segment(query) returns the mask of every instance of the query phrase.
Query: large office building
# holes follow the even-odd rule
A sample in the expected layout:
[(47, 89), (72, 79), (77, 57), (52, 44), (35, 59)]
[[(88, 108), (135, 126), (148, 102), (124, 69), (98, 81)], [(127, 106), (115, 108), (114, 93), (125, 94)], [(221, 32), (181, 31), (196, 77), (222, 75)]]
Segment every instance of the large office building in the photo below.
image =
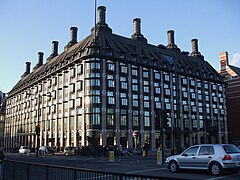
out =
[(228, 56), (228, 52), (225, 51), (220, 53), (220, 62), (221, 68), (219, 72), (224, 78), (224, 80), (227, 84), (226, 92), (227, 102), (227, 117), (228, 121), (229, 139), (230, 142), (236, 143), (240, 145), (240, 135), (239, 131), (240, 123), (239, 116), (240, 118), (240, 113), (239, 109), (240, 105), (240, 68), (229, 64)]
[(4, 145), (4, 128), (5, 120), (6, 104), (6, 94), (0, 91), (0, 147), (3, 147)]
[(133, 20), (134, 32), (130, 38), (120, 36), (112, 33), (112, 30), (105, 21), (105, 7), (101, 6), (98, 9), (98, 22), (92, 30), (90, 35), (81, 41), (77, 43), (77, 27), (71, 27), (70, 32), (71, 38), (62, 53), (58, 54), (58, 41), (52, 41), (52, 53), (43, 64), (43, 53), (39, 52), (38, 62), (31, 71), (30, 62), (26, 62), (26, 70), (19, 81), (8, 94), (5, 130), (5, 147), (14, 148), (23, 144), (35, 148), (37, 143), (35, 132), (36, 126), (40, 125), (40, 144), (60, 147), (84, 145), (121, 145), (127, 147), (138, 147), (146, 143), (154, 150), (162, 144), (167, 148), (180, 147), (186, 147), (193, 144), (204, 143), (226, 143), (228, 137), (226, 113), (226, 101), (225, 92), (226, 88), (221, 76), (204, 58), (198, 50), (198, 39), (192, 39), (192, 50), (191, 54), (181, 51), (174, 42), (174, 30), (167, 31), (168, 46), (148, 44), (147, 40), (141, 32), (141, 20), (137, 18)]

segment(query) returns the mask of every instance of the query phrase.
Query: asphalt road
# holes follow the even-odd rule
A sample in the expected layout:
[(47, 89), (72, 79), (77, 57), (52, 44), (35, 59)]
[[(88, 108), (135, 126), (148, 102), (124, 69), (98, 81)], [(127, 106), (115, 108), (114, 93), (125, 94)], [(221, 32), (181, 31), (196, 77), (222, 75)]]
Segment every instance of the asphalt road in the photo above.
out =
[(57, 165), (67, 167), (81, 168), (93, 170), (99, 170), (107, 172), (112, 172), (132, 174), (136, 174), (153, 176), (160, 177), (168, 177), (176, 179), (192, 179), (190, 180), (198, 179), (217, 180), (221, 179), (226, 180), (224, 179), (231, 180), (240, 180), (240, 172), (233, 174), (226, 172), (223, 176), (217, 177), (213, 176), (207, 171), (189, 171), (183, 170), (176, 173), (172, 173), (163, 165), (157, 165), (157, 159), (156, 152), (151, 152), (148, 156), (144, 157), (139, 156), (128, 157), (130, 156), (119, 157), (115, 157), (114, 162), (109, 162), (108, 157), (80, 156), (65, 156), (61, 154), (57, 154), (52, 156), (48, 156), (36, 157), (35, 154), (30, 154), (29, 156), (21, 154), (15, 153), (5, 153), (7, 160), (11, 160), (24, 162), (28, 162), (40, 164), (44, 164)]

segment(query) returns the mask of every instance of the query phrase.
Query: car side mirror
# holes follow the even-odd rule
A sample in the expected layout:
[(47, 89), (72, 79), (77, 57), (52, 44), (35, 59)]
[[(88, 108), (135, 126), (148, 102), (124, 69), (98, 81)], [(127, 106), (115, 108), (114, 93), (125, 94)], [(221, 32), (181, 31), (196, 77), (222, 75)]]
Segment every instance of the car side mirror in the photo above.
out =
[(187, 157), (189, 155), (187, 154), (186, 155), (185, 153), (181, 155)]

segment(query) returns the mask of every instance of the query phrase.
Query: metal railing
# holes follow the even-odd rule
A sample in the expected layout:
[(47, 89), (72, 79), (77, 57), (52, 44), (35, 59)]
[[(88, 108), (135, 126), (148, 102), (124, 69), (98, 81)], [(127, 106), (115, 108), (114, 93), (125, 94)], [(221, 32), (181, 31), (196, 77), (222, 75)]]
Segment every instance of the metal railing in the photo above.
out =
[(41, 164), (29, 163), (14, 161), (10, 160), (6, 160), (4, 163), (4, 167), (3, 178), (5, 180), (148, 180), (169, 179), (173, 179), (171, 178), (161, 177), (129, 174), (117, 173), (107, 172), (92, 170), (81, 168), (76, 168), (60, 166), (52, 165)]

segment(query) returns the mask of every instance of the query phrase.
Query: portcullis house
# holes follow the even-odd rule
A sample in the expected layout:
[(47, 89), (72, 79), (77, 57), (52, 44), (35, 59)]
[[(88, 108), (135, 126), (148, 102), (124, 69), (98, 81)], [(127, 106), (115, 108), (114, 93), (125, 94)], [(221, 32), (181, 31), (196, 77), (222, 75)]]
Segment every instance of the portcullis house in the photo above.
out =
[[(38, 64), (31, 69), (31, 62), (26, 62), (26, 70), (19, 81), (8, 94), (5, 130), (5, 147), (12, 149), (24, 144), (34, 149), (40, 145), (63, 147), (71, 145), (76, 146), (99, 145), (103, 146), (110, 145), (121, 145), (127, 147), (139, 147), (146, 143), (153, 149), (157, 149), (162, 143), (166, 148), (181, 147), (186, 147), (193, 144), (204, 143), (226, 143), (228, 138), (226, 112), (226, 101), (225, 92), (226, 88), (221, 76), (204, 58), (198, 50), (198, 39), (192, 39), (192, 54), (180, 50), (174, 42), (174, 30), (167, 31), (168, 45), (154, 45), (148, 44), (147, 40), (141, 32), (141, 20), (137, 18), (133, 20), (134, 31), (131, 38), (124, 37), (114, 34), (106, 22), (105, 17), (106, 8), (101, 5), (98, 9), (98, 22), (92, 30), (90, 35), (81, 41), (77, 43), (77, 27), (71, 27), (70, 31), (71, 37), (70, 41), (65, 47), (63, 52), (58, 54), (58, 41), (52, 41), (52, 54), (43, 63), (43, 53), (39, 52)], [(40, 133), (36, 136), (37, 126)]]

